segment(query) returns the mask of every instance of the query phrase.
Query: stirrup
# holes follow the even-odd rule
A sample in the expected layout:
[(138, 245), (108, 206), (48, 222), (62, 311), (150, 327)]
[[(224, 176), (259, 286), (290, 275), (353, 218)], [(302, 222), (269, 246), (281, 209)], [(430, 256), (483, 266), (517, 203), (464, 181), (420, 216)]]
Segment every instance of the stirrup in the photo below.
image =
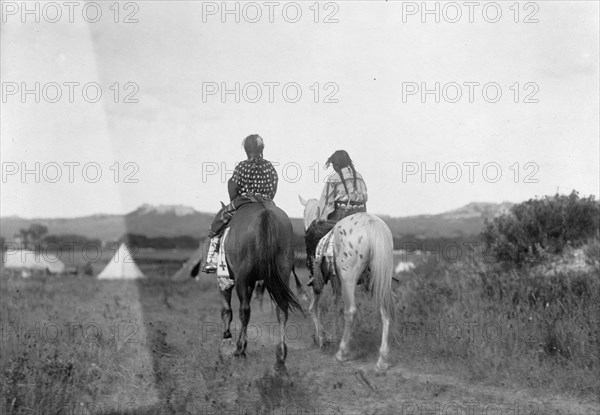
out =
[(212, 263), (205, 263), (205, 264), (202, 269), (202, 272), (209, 274), (214, 273), (216, 273), (217, 269), (217, 265)]

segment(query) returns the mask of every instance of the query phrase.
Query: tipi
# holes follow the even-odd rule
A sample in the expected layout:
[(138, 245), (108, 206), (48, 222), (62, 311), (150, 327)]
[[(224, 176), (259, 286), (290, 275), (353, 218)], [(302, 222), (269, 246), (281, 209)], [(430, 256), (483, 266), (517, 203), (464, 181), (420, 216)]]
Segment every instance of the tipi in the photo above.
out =
[(144, 275), (135, 263), (132, 256), (124, 243), (121, 243), (120, 247), (113, 257), (103, 270), (97, 277), (99, 279), (132, 279), (143, 278)]
[(17, 250), (15, 251), (8, 251), (2, 255), (2, 266), (8, 269), (39, 270), (52, 274), (59, 274), (65, 271), (65, 264), (57, 258), (49, 258), (45, 255), (38, 252), (23, 250)]
[(190, 274), (193, 267), (199, 263), (203, 259), (204, 255), (205, 248), (201, 244), (199, 248), (194, 252), (178, 272), (171, 278), (174, 280), (189, 280), (191, 276)]

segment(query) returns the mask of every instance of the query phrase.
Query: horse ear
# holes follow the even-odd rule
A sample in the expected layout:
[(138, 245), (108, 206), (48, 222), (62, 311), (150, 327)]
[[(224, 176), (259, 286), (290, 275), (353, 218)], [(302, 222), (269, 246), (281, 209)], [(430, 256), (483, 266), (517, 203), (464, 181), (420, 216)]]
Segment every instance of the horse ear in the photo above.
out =
[(304, 206), (306, 206), (307, 202), (301, 195), (298, 195), (300, 203)]
[(316, 214), (316, 218), (319, 218), (321, 216), (320, 207), (321, 206), (317, 206)]
[(226, 205), (221, 201), (220, 201), (222, 208), (225, 208)]

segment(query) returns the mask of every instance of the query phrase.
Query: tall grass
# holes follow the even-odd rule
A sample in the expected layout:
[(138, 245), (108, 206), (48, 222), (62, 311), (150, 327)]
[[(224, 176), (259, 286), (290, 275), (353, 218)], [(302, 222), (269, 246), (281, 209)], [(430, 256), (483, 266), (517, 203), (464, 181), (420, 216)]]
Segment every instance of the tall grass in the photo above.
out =
[(41, 276), (25, 279), (3, 272), (0, 288), (2, 303), (0, 310), (1, 347), (0, 366), (0, 413), (13, 414), (76, 414), (109, 412), (115, 410), (121, 414), (128, 402), (122, 396), (131, 396), (130, 388), (146, 389), (153, 379), (145, 379), (145, 371), (136, 371), (140, 348), (146, 347), (136, 328), (143, 324), (130, 305), (137, 303), (135, 283), (102, 282), (92, 278), (80, 278), (72, 276)]
[(399, 293), (400, 321), (396, 331), (396, 340), (409, 355), (412, 351), (427, 359), (461, 371), (470, 378), (494, 384), (509, 382), (590, 397), (600, 394), (599, 376), (600, 372), (599, 352), (600, 344), (599, 316), (600, 312), (600, 257), (594, 240), (583, 249), (588, 258), (586, 266), (567, 266), (569, 253), (550, 259), (542, 266), (523, 268), (507, 268), (502, 264), (490, 264), (476, 259), (448, 263), (433, 261), (423, 264), (407, 277)]

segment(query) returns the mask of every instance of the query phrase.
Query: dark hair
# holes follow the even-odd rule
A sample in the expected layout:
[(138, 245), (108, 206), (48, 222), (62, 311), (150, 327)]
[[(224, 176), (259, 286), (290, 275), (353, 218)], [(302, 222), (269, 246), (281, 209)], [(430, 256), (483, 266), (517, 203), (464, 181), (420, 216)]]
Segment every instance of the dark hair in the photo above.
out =
[(264, 145), (263, 139), (257, 134), (252, 134), (254, 135), (250, 135), (243, 140), (242, 144), (245, 151), (248, 156), (255, 155), (262, 156)]
[(331, 164), (336, 172), (337, 172), (341, 180), (347, 194), (349, 194), (346, 183), (341, 172), (342, 168), (348, 167), (352, 170), (353, 176), (353, 185), (356, 190), (357, 181), (356, 172), (353, 163), (348, 153), (344, 150), (337, 150), (330, 156), (326, 162), (326, 168)]

